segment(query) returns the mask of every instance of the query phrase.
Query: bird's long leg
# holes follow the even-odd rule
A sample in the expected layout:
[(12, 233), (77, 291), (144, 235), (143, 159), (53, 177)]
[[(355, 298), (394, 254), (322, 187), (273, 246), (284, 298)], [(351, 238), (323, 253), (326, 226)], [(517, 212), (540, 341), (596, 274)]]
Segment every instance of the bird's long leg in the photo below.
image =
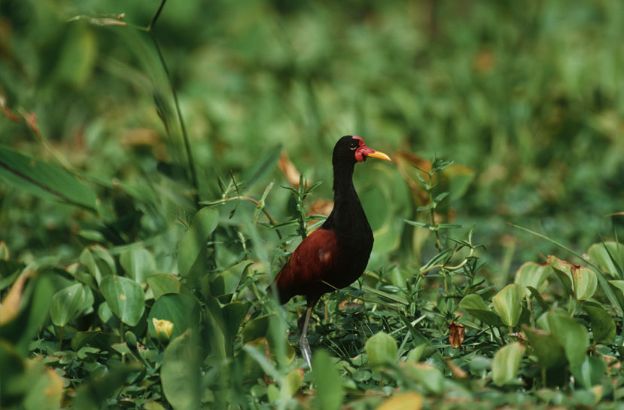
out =
[(304, 358), (309, 368), (312, 369), (311, 359), (312, 355), (311, 356), (311, 351), (307, 337), (307, 331), (311, 314), (313, 309), (313, 305), (308, 305), (307, 307), (304, 321), (299, 342), (301, 351)]

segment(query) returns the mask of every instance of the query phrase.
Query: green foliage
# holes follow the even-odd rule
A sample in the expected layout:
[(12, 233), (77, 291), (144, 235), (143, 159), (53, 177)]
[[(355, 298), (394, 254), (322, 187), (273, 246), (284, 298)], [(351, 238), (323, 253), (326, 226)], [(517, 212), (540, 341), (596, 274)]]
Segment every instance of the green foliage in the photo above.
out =
[[(624, 9), (620, 1), (585, 2), (571, 10), (566, 1), (473, 3), (460, 6), (452, 2), (297, 2), (245, 0), (241, 2), (129, 2), (116, 11), (103, 1), (8, 0), (0, 8), (0, 312), (0, 407), (9, 409), (106, 408), (356, 409), (482, 405), (489, 407), (612, 407), (624, 399), (624, 375), (620, 366), (624, 301), (624, 246), (620, 241), (623, 155), (620, 31)], [(308, 335), (314, 355), (312, 371), (306, 368), (297, 348), (299, 318), (306, 305), (299, 297), (281, 308), (267, 289), (292, 249), (325, 218), (331, 195), (331, 148), (339, 135), (361, 133), (372, 147), (388, 151), (395, 162), (357, 164), (355, 183), (376, 240), (365, 275), (351, 286), (326, 295), (314, 311)]]
[(193, 343), (193, 330), (187, 330), (186, 332), (172, 340), (164, 352), (162, 363), (162, 368), (160, 374), (164, 394), (170, 404), (176, 409), (195, 409), (199, 407), (200, 399), (200, 373), (197, 348), (197, 342)]
[(492, 377), (495, 384), (500, 386), (508, 383), (514, 380), (518, 372), (525, 347), (516, 342), (505, 346), (498, 350), (494, 356), (492, 363)]
[(317, 391), (317, 395), (315, 403), (315, 407), (319, 409), (340, 409), (344, 395), (342, 383), (342, 379), (331, 358), (325, 351), (321, 350), (314, 354), (313, 363), (313, 378)]
[(168, 336), (172, 339), (180, 335), (188, 329), (197, 329), (200, 321), (200, 310), (196, 301), (192, 296), (179, 294), (169, 294), (161, 297), (153, 304), (148, 316), (147, 321), (148, 329), (151, 336), (155, 338), (158, 336), (154, 326), (154, 320), (165, 320), (170, 321), (173, 325), (172, 335)]
[(62, 327), (74, 320), (82, 314), (91, 309), (94, 302), (94, 299), (90, 289), (80, 283), (77, 283), (61, 290), (54, 294), (50, 308), (50, 318), (55, 325)]
[(0, 146), (0, 175), (8, 182), (16, 185), (34, 194), (44, 197), (49, 197), (94, 211), (96, 207), (96, 197), (94, 192), (66, 170), (59, 166), (43, 162), (7, 147)]
[(523, 290), (517, 283), (508, 285), (495, 295), (492, 300), (494, 309), (501, 319), (504, 325), (511, 327), (515, 327), (518, 322), (522, 309), (522, 304)]
[(116, 276), (108, 276), (101, 281), (100, 288), (103, 296), (111, 311), (124, 323), (130, 326), (134, 326), (138, 323), (142, 316), (145, 308), (144, 293), (140, 286), (135, 282), (128, 278)]
[(555, 338), (564, 348), (568, 361), (573, 368), (579, 366), (582, 362), (585, 356), (585, 352), (589, 346), (589, 337), (586, 328), (568, 316), (560, 313), (549, 312), (547, 319), (549, 327)]
[(389, 335), (383, 332), (378, 332), (378, 333), (369, 338), (366, 343), (365, 348), (368, 358), (368, 362), (370, 366), (390, 365), (394, 364), (397, 359), (398, 348), (395, 340)]
[(184, 276), (189, 275), (196, 262), (201, 261), (200, 256), (205, 248), (205, 243), (218, 224), (218, 214), (215, 210), (207, 208), (202, 208), (194, 217), (192, 223), (180, 242), (178, 252), (178, 267), (180, 274)]

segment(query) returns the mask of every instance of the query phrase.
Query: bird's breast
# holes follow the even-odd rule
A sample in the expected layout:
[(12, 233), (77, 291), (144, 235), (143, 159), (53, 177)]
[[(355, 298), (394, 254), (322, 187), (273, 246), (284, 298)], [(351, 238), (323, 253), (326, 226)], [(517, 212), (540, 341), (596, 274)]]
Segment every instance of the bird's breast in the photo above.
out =
[(336, 257), (335, 269), (328, 281), (331, 285), (337, 288), (343, 288), (355, 282), (363, 273), (368, 263), (373, 243), (372, 233), (370, 236), (363, 236), (338, 238), (338, 247), (339, 251)]

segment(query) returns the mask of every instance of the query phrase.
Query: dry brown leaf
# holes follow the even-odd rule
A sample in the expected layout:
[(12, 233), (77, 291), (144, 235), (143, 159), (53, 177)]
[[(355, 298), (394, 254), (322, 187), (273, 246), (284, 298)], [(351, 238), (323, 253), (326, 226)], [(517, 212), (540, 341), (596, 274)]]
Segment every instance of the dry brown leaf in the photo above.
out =
[(19, 122), (20, 121), (20, 117), (9, 108), (6, 104), (6, 98), (2, 95), (0, 95), (0, 109), (5, 117), (11, 121), (15, 122)]
[(334, 203), (330, 200), (323, 199), (319, 199), (314, 201), (310, 207), (309, 214), (314, 215), (324, 215), (326, 216), (330, 214), (333, 208)]
[(475, 57), (473, 62), (473, 66), (476, 71), (483, 73), (487, 73), (491, 71), (494, 67), (496, 61), (493, 53), (489, 50), (481, 50)]
[(453, 348), (458, 348), (462, 346), (464, 340), (465, 334), (465, 327), (462, 325), (455, 322), (451, 322), (449, 326), (449, 342)]
[(278, 164), (279, 169), (281, 170), (290, 185), (295, 188), (299, 187), (299, 184), (301, 175), (294, 164), (290, 160), (285, 152), (282, 152), (279, 159)]
[(155, 130), (147, 128), (134, 128), (123, 134), (121, 138), (121, 144), (127, 147), (133, 148), (140, 147), (147, 147), (151, 148), (154, 155), (158, 160), (167, 160), (167, 149), (160, 136)]
[(22, 114), (23, 117), (27, 125), (38, 138), (41, 138), (41, 133), (38, 124), (37, 116), (34, 112), (30, 112), (30, 113), (27, 112)]
[(468, 377), (468, 374), (452, 360), (447, 358), (446, 363), (447, 367), (450, 369), (452, 374), (454, 378), (460, 379), (464, 379)]

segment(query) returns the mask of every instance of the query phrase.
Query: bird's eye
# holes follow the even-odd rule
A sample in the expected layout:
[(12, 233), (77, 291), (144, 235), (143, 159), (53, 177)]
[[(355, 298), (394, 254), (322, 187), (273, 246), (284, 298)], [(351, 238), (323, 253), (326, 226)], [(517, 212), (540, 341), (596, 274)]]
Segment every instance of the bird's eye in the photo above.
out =
[(352, 141), (349, 147), (350, 150), (356, 150), (358, 148), (359, 144), (357, 141), (353, 141), (353, 143)]

